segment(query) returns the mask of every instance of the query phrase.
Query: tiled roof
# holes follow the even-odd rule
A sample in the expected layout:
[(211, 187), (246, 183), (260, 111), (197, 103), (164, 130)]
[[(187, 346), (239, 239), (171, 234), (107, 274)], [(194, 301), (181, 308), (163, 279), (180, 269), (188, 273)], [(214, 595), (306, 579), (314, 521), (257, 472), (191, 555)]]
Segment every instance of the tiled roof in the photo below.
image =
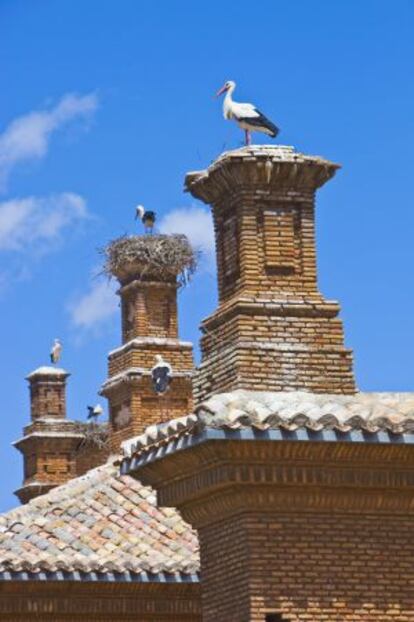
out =
[(351, 395), (316, 394), (302, 391), (282, 392), (266, 392), (238, 390), (228, 393), (217, 394), (199, 405), (194, 414), (179, 418), (158, 426), (151, 426), (140, 436), (123, 443), (123, 451), (126, 456), (131, 456), (159, 443), (167, 442), (172, 439), (198, 433), (207, 429), (241, 430), (251, 428), (259, 431), (280, 429), (290, 431), (305, 429), (314, 431), (333, 430), (344, 432), (359, 430), (370, 432), (386, 431), (395, 434), (414, 433), (414, 393), (359, 393)]
[(397, 433), (414, 431), (414, 393), (365, 393), (361, 392), (351, 395), (317, 394), (303, 391), (283, 392), (256, 392), (241, 390), (214, 396), (199, 407), (198, 415), (202, 417), (206, 425), (214, 427), (226, 426), (232, 428), (247, 426), (270, 428), (284, 427), (289, 430), (304, 427), (314, 430), (326, 428), (348, 431), (352, 429), (363, 429), (368, 431), (389, 430)]
[(199, 566), (197, 535), (183, 520), (175, 509), (157, 507), (154, 491), (128, 476), (119, 476), (119, 467), (114, 465), (112, 461), (62, 485), (20, 507), (0, 516), (0, 575), (9, 572), (49, 573), (78, 571), (82, 573), (126, 573), (159, 575), (161, 573), (194, 574)]

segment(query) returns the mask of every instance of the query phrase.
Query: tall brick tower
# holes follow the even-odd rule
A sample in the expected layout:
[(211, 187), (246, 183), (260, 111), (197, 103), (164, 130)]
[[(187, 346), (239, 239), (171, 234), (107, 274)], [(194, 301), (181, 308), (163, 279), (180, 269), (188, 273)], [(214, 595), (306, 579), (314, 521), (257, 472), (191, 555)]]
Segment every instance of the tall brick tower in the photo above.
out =
[(339, 166), (321, 158), (299, 154), (290, 147), (278, 146), (252, 146), (225, 153), (205, 171), (189, 173), (186, 178), (186, 188), (195, 197), (211, 205), (215, 229), (218, 273), (219, 307), (202, 325), (202, 362), (196, 378), (195, 395), (199, 401), (214, 393), (240, 388), (256, 390), (287, 391), (302, 389), (318, 392), (352, 394), (355, 390), (352, 368), (352, 353), (344, 347), (342, 324), (338, 317), (339, 303), (323, 299), (317, 287), (314, 223), (315, 215), (314, 199), (316, 190), (334, 175)]
[[(192, 251), (186, 238), (182, 236), (159, 236), (135, 236), (120, 239), (108, 247), (108, 269), (120, 282), (119, 295), (121, 299), (122, 331), (122, 346), (109, 353), (109, 377), (102, 387), (101, 392), (109, 401), (112, 451), (117, 452), (122, 441), (140, 433), (149, 425), (187, 414), (192, 409), (192, 386), (193, 364), (192, 344), (178, 339), (177, 304), (178, 275), (187, 267), (187, 260), (191, 262)], [(160, 355), (172, 366), (172, 381), (168, 391), (160, 395), (155, 392), (151, 377), (151, 370), (155, 363), (155, 355)]]
[(69, 375), (65, 370), (53, 367), (40, 367), (28, 375), (30, 391), (31, 417), (31, 423), (25, 427), (23, 437), (13, 444), (24, 456), (24, 479), (23, 486), (15, 492), (20, 501), (24, 503), (77, 475), (76, 462), (76, 450), (84, 437), (73, 422), (66, 419), (66, 381)]

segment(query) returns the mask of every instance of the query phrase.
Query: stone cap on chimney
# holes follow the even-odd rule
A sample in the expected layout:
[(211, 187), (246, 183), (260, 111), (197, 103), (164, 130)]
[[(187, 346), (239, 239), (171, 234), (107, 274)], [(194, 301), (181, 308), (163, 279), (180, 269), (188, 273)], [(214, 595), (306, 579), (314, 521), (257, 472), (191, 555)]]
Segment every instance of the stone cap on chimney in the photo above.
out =
[(294, 147), (279, 145), (256, 145), (243, 147), (235, 150), (224, 152), (205, 170), (187, 173), (185, 180), (185, 190), (189, 192), (195, 197), (209, 204), (214, 203), (226, 189), (233, 192), (236, 186), (257, 185), (263, 190), (275, 186), (279, 187), (288, 186), (313, 190), (321, 186), (333, 176), (340, 165), (332, 162), (322, 157), (306, 155), (295, 151)]
[(27, 380), (32, 381), (33, 379), (42, 377), (46, 378), (61, 379), (65, 379), (71, 375), (65, 369), (49, 366), (42, 366), (29, 373), (26, 377)]

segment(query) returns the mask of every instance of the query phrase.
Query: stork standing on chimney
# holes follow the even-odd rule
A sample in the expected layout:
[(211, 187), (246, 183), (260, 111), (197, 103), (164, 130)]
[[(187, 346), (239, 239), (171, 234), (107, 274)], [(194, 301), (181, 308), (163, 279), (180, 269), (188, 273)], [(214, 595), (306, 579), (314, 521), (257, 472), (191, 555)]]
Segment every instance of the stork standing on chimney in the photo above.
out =
[(264, 133), (275, 138), (279, 132), (279, 128), (257, 109), (253, 104), (247, 103), (240, 103), (233, 101), (232, 94), (236, 87), (235, 81), (227, 81), (217, 93), (216, 96), (226, 93), (223, 104), (223, 112), (224, 118), (229, 120), (234, 119), (241, 129), (245, 130), (245, 145), (251, 145), (251, 132), (256, 131)]
[(52, 364), (55, 364), (59, 362), (61, 355), (62, 349), (62, 345), (59, 339), (55, 339), (52, 347), (50, 353), (50, 360)]
[(148, 211), (141, 205), (137, 205), (135, 209), (135, 219), (136, 221), (139, 217), (145, 228), (146, 233), (152, 233), (156, 218), (156, 215), (154, 211)]

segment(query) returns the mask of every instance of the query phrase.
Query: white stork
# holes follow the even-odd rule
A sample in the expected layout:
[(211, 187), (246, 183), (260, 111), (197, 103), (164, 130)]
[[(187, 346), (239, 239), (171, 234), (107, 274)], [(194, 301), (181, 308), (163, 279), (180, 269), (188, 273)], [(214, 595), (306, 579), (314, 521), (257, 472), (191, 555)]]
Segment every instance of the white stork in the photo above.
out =
[(52, 364), (56, 364), (60, 360), (62, 349), (62, 345), (59, 339), (55, 338), (53, 345), (50, 352), (50, 360)]
[(279, 132), (279, 128), (263, 115), (253, 104), (247, 103), (240, 103), (233, 101), (232, 94), (236, 87), (235, 81), (227, 81), (217, 93), (216, 96), (226, 93), (223, 104), (223, 114), (225, 119), (234, 119), (241, 129), (245, 129), (245, 141), (246, 145), (251, 145), (251, 139), (250, 132), (255, 131), (262, 132), (274, 138)]
[(152, 233), (156, 218), (156, 215), (154, 211), (148, 211), (141, 205), (137, 205), (135, 209), (135, 219), (136, 221), (139, 217), (145, 228), (146, 233)]
[(163, 359), (162, 355), (157, 354), (155, 357), (155, 364), (151, 371), (151, 375), (155, 392), (159, 394), (165, 393), (169, 387), (171, 380), (172, 368), (170, 364)]
[(99, 403), (94, 406), (87, 406), (88, 413), (87, 418), (96, 420), (104, 412), (102, 407)]

